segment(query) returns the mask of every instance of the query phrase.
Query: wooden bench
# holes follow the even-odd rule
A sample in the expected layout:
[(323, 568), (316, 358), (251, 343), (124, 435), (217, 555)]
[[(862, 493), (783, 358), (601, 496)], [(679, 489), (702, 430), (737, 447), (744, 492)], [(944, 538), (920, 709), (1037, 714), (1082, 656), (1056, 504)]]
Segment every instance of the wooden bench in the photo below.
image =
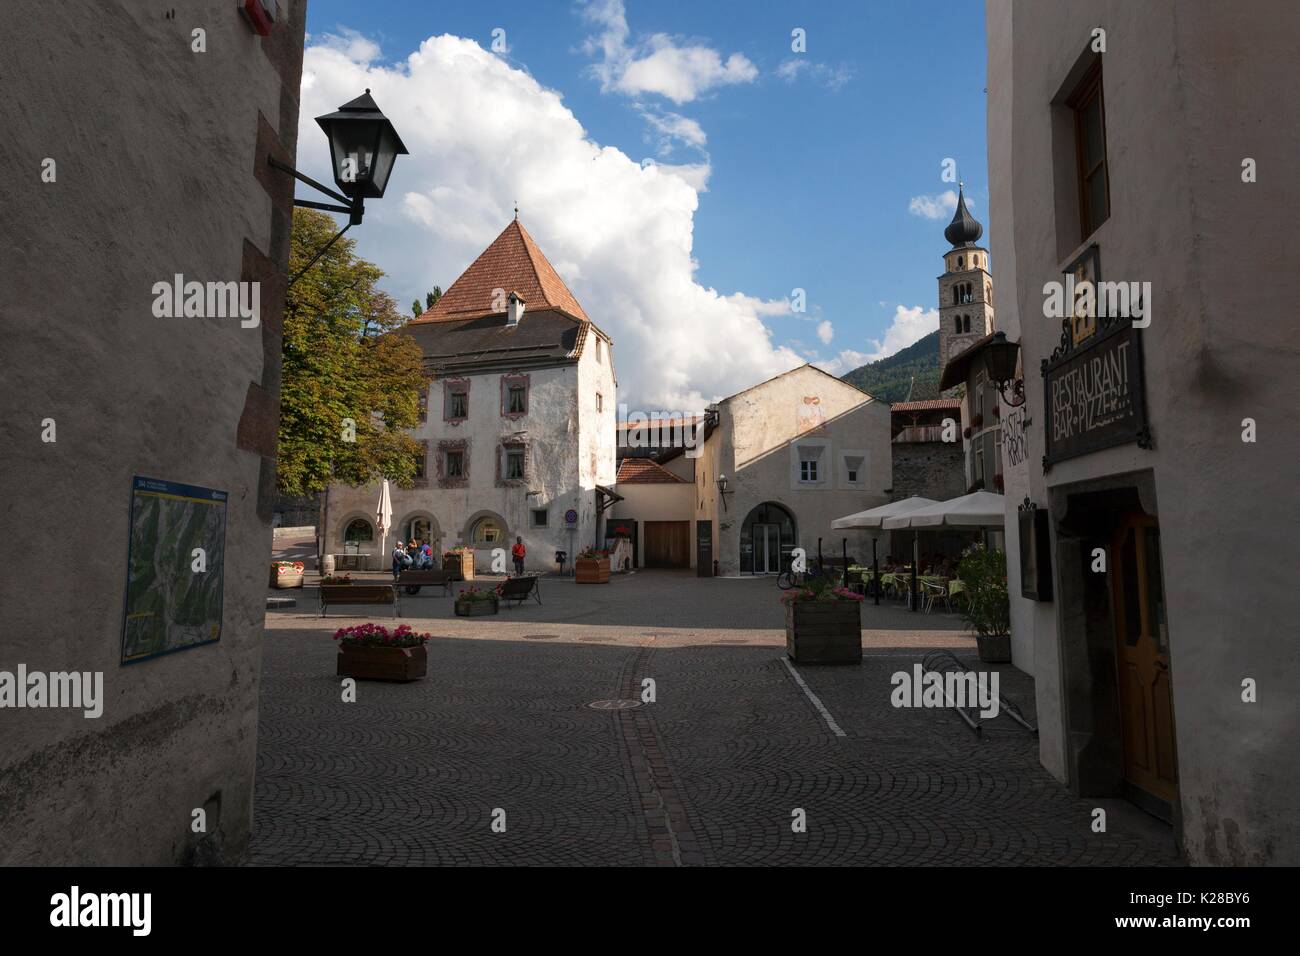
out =
[(396, 584), (405, 589), (407, 594), (412, 595), (418, 594), (422, 586), (441, 587), (446, 595), (451, 595), (452, 574), (442, 569), (427, 568), (418, 570), (412, 569), (406, 569), (401, 572)]
[(400, 615), (399, 592), (397, 586), (386, 584), (322, 585), (319, 588), (320, 616), (326, 616), (327, 608), (332, 605), (392, 605), (394, 619)]
[(540, 605), (539, 577), (535, 575), (530, 576), (510, 578), (501, 583), (498, 588), (499, 599), (508, 607), (510, 601), (521, 603), (531, 596)]

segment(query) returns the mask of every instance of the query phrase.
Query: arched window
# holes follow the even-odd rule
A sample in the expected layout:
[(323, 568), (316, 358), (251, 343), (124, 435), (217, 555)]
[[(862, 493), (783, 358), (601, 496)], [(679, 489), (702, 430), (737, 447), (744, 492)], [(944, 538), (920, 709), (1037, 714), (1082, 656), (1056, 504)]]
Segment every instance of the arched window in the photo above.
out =
[(960, 315), (954, 317), (954, 333), (961, 333), (962, 329), (962, 320)]
[(992, 300), (991, 283), (986, 282), (986, 293), (985, 291), (986, 300), (991, 306)]
[(970, 316), (966, 314), (963, 318), (963, 332), (968, 333), (970, 332)]
[(957, 263), (958, 269), (964, 268), (964, 257), (958, 256)]
[(346, 551), (354, 551), (364, 544), (374, 541), (374, 529), (370, 522), (363, 518), (355, 518), (344, 527), (343, 538)]
[(473, 546), (486, 546), (498, 544), (503, 541), (504, 537), (502, 527), (496, 519), (489, 517), (482, 517), (474, 524), (471, 535)]

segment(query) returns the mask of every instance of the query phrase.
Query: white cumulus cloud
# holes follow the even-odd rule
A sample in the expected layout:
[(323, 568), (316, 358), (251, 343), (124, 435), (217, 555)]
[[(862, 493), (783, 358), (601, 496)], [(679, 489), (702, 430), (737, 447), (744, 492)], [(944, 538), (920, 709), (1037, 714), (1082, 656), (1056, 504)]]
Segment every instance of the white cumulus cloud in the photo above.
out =
[(613, 337), (621, 400), (673, 408), (698, 407), (803, 363), (795, 350), (775, 344), (761, 317), (788, 312), (789, 302), (763, 300), (737, 290), (719, 291), (696, 282), (693, 248), (694, 217), (708, 167), (641, 164), (617, 149), (594, 142), (557, 93), (468, 39), (436, 35), (403, 61), (380, 64), (336, 43), (313, 43), (305, 53), (297, 165), (308, 175), (329, 183), (328, 150), (313, 117), (334, 110), (367, 88), (401, 135), (411, 155), (399, 157), (384, 199), (369, 202), (364, 224), (348, 234), (360, 241), (358, 252), (388, 272), (385, 287), (404, 305), (436, 284), (446, 288), (509, 222), (517, 199), (523, 222), (594, 321)]
[[(909, 204), (909, 213), (928, 219), (935, 220), (951, 218), (956, 209), (958, 197), (957, 192), (950, 189), (935, 195), (919, 195), (911, 198)], [(974, 208), (975, 204), (969, 196), (965, 198), (968, 208)]]
[(756, 66), (743, 54), (733, 53), (725, 58), (715, 49), (700, 43), (684, 43), (666, 34), (658, 33), (636, 43), (629, 43), (630, 33), (622, 0), (593, 0), (583, 10), (583, 16), (600, 28), (600, 33), (586, 40), (585, 49), (590, 53), (599, 53), (601, 58), (591, 69), (606, 91), (614, 90), (634, 96), (648, 93), (663, 96), (678, 104), (690, 102), (714, 87), (752, 82), (759, 75)]
[[(906, 307), (897, 305), (890, 325), (883, 339), (869, 339), (867, 352), (850, 348), (842, 349), (835, 357), (815, 362), (819, 367), (831, 374), (839, 376), (870, 362), (874, 362), (892, 355), (913, 344), (939, 328), (939, 315), (936, 309), (927, 309), (921, 306)], [(829, 344), (829, 338), (824, 338), (822, 343)]]
[(824, 344), (830, 344), (834, 334), (832, 323), (828, 320), (822, 320), (817, 327), (817, 335), (820, 341)]

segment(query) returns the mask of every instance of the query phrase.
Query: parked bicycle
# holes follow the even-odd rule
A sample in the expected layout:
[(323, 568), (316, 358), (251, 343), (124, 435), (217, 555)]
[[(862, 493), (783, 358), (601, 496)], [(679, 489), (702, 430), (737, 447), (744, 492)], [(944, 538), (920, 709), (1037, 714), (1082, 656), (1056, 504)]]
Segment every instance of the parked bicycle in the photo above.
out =
[(778, 576), (777, 582), (779, 589), (788, 590), (795, 587), (802, 587), (807, 579), (820, 576), (825, 572), (819, 565), (812, 565), (804, 572), (797, 572), (788, 567)]

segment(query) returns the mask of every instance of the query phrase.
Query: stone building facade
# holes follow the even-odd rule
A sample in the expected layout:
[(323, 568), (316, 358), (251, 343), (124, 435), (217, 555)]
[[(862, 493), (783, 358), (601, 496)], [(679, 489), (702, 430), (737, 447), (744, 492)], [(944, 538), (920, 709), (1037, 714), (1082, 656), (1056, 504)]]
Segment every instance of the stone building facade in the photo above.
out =
[[(807, 364), (720, 401), (712, 411), (714, 424), (695, 463), (695, 520), (697, 537), (706, 534), (721, 575), (772, 574), (787, 567), (792, 549), (799, 546), (815, 557), (820, 539), (827, 559), (841, 555), (843, 532), (831, 530), (833, 519), (886, 503), (892, 476), (889, 406), (854, 387)], [(850, 533), (849, 550), (856, 557), (869, 552), (871, 546), (863, 533)], [(719, 477), (726, 478), (726, 492), (719, 487)]]
[(402, 330), (420, 344), (430, 376), (423, 423), (411, 433), (424, 447), (422, 474), (411, 488), (391, 487), (392, 525), (385, 546), (375, 520), (380, 486), (331, 485), (326, 496), (324, 553), (338, 556), (356, 551), (367, 568), (387, 567), (394, 540), (430, 542), (436, 552), (463, 545), (475, 549), (477, 566), (488, 569), (495, 548), (509, 549), (517, 537), (524, 538), (528, 569), (553, 569), (556, 550), (572, 555), (602, 539), (600, 509), (615, 481), (616, 380), (610, 339), (590, 320), (520, 221), (512, 221), (430, 310)]
[[(1293, 420), (1300, 393), (1295, 364), (1291, 254), (1300, 205), (1286, 158), (1296, 153), (1300, 106), (1293, 97), (1260, 97), (1259, 90), (1284, 89), (1292, 79), (1300, 9), (1288, 1), (1254, 4), (1248, 16), (1226, 5), (987, 1), (991, 226), (1001, 285), (999, 325), (1020, 350), (1026, 413), (1006, 439), (1008, 563), (1015, 662), (1035, 675), (1041, 763), (1080, 796), (1125, 796), (1168, 821), (1189, 863), (1243, 865), (1300, 863), (1300, 740), (1296, 734), (1300, 665), (1290, 624), (1300, 613), (1291, 560), (1300, 511), (1294, 471), (1300, 448)], [(1150, 282), (1140, 315), (1052, 315), (1043, 287), (1079, 275), (1090, 281)], [(1111, 411), (1093, 420), (1073, 413), (1075, 386)], [(1083, 367), (1108, 370), (1092, 380), (1079, 377)], [(1022, 507), (1033, 535), (1020, 533)]]
[[(0, 394), (8, 413), (0, 421), (0, 508), (12, 557), (0, 579), (0, 683), (17, 673), (81, 674), (83, 690), (102, 680), (98, 717), (76, 706), (0, 709), (0, 865), (155, 865), (236, 859), (250, 837), (256, 754), (258, 701), (275, 476), (282, 313), (295, 182), (266, 164), (268, 153), (291, 165), (295, 160), (306, 3), (282, 0), (271, 32), (259, 37), (234, 3), (205, 0), (177, 7), (173, 18), (160, 6), (113, 0), (94, 5), (17, 0), (6, 5), (0, 57), (6, 65), (6, 134), (0, 141), (0, 161), (10, 171), (5, 217), (6, 251), (0, 262), (6, 340)], [(259, 283), (259, 321), (246, 325), (240, 317), (157, 317), (155, 285), (179, 274), (187, 281)], [(163, 485), (202, 488), (219, 530), (199, 571), (193, 551), (149, 530), (143, 499), (161, 509)], [(202, 641), (190, 641), (186, 588), (205, 586)], [(140, 653), (125, 637), (155, 623), (166, 640), (157, 653)], [(127, 580), (142, 553), (157, 573)], [(196, 27), (204, 29), (204, 51), (194, 48)], [(304, 147), (327, 150), (323, 138)]]

